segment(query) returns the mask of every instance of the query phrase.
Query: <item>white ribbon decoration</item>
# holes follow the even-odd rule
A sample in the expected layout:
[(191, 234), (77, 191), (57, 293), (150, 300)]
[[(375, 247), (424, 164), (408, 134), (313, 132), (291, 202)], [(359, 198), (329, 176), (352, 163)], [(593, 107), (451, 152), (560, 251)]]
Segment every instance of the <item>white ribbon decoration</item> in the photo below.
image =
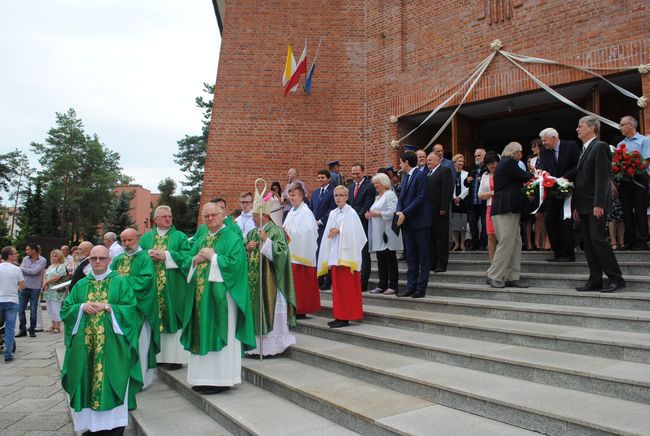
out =
[(548, 64), (570, 67), (582, 71), (599, 78), (606, 82), (617, 90), (622, 94), (628, 97), (638, 100), (640, 97), (615, 84), (596, 72), (594, 72), (587, 68), (583, 67), (566, 64), (540, 58), (516, 54), (501, 50), (502, 54), (507, 57), (511, 57), (521, 62), (527, 63)]
[(407, 138), (414, 132), (420, 128), (423, 125), (434, 115), (450, 101), (480, 72), (484, 71), (484, 68), (493, 58), (496, 53), (492, 53), (482, 61), (477, 67), (467, 80), (451, 95), (444, 101), (439, 104), (421, 123), (404, 136), (396, 141), (398, 144)]
[(555, 98), (579, 111), (596, 118), (602, 122), (618, 130), (620, 128), (619, 124), (615, 122), (594, 113), (582, 108), (560, 94), (538, 79), (524, 67), (519, 64), (512, 58), (511, 58), (509, 53), (501, 51), (502, 54), (514, 65), (521, 70), (527, 75), (536, 83)]
[(464, 95), (461, 101), (451, 115), (434, 136), (423, 149), (425, 152), (442, 133), (449, 124), (453, 118), (465, 101), (467, 97), (474, 87), (482, 75), (490, 64), (495, 55), (496, 55), (497, 51), (494, 51), (488, 58), (479, 70), (477, 75)]
[(543, 202), (544, 197), (543, 176), (543, 171), (538, 169), (535, 172), (536, 180), (538, 184), (539, 190), (539, 202), (537, 208), (533, 211), (531, 212), (531, 216), (532, 215), (536, 214), (541, 207)]
[(572, 200), (572, 193), (565, 197), (565, 198), (563, 206), (563, 220), (566, 220), (572, 218), (571, 202)]

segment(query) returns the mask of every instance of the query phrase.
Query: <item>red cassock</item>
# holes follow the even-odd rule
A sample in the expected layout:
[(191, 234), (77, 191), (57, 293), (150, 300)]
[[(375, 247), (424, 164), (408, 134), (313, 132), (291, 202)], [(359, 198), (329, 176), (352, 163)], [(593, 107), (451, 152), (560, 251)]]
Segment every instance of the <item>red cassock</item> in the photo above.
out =
[(292, 263), (292, 269), (296, 301), (296, 314), (302, 314), (315, 313), (321, 310), (320, 297), (320, 292), (318, 284), (317, 273), (316, 268)]
[(350, 267), (338, 266), (331, 266), (333, 302), (333, 318), (340, 320), (360, 320), (363, 318), (362, 297), (361, 289), (360, 272), (358, 271), (351, 272)]

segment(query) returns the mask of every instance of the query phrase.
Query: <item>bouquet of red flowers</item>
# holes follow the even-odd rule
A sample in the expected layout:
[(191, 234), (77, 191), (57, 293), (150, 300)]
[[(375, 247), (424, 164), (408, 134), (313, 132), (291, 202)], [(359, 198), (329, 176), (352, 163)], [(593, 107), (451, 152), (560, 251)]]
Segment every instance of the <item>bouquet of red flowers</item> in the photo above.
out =
[(643, 174), (645, 170), (645, 166), (640, 154), (638, 151), (630, 152), (626, 149), (626, 144), (621, 144), (619, 149), (615, 150), (612, 157), (612, 177), (617, 181), (631, 181), (636, 174)]

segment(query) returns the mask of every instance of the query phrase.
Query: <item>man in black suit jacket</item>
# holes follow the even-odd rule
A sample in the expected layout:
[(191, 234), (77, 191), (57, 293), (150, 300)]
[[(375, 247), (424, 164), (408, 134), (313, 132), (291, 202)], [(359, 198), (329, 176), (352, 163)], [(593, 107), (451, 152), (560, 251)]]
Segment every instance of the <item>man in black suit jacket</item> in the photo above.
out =
[(78, 258), (82, 259), (75, 269), (72, 275), (70, 284), (67, 289), (72, 289), (75, 284), (89, 273), (91, 270), (89, 263), (88, 255), (93, 247), (93, 244), (87, 241), (79, 243), (78, 250)]
[[(318, 171), (317, 176), (319, 187), (313, 191), (310, 204), (309, 206), (313, 213), (318, 226), (318, 246), (319, 250), (324, 230), (329, 216), (329, 212), (337, 207), (333, 197), (333, 193), (335, 186), (331, 186), (331, 173), (327, 170), (323, 169)], [(331, 285), (331, 277), (329, 273), (319, 277), (319, 284), (321, 290), (330, 289)]]
[[(538, 168), (547, 171), (552, 177), (574, 179), (576, 168), (580, 155), (581, 149), (576, 142), (567, 140), (560, 140), (558, 133), (554, 128), (546, 128), (539, 133), (543, 146), (540, 152), (538, 160)], [(546, 200), (545, 221), (547, 233), (555, 255), (545, 260), (553, 262), (575, 262), (573, 223), (572, 219), (564, 219), (563, 215), (564, 205), (564, 199), (547, 196)]]
[(428, 283), (430, 267), (430, 236), (432, 219), (431, 202), (428, 193), (428, 184), (427, 175), (416, 169), (417, 159), (415, 153), (406, 150), (400, 157), (400, 167), (403, 175), (396, 213), (397, 219), (397, 225), (401, 228), (407, 263), (407, 288), (396, 295), (400, 297), (420, 298), (424, 297)]
[[(592, 291), (611, 292), (626, 287), (618, 264), (607, 238), (606, 221), (605, 212), (611, 202), (611, 152), (608, 144), (597, 139), (600, 128), (600, 123), (598, 119), (592, 116), (587, 116), (580, 119), (576, 130), (580, 139), (584, 144), (582, 154), (578, 161), (575, 177), (575, 187), (573, 195), (573, 217), (579, 222), (584, 240), (584, 247), (589, 269), (589, 279), (585, 285), (575, 289), (579, 291)], [(603, 272), (609, 277), (609, 283), (603, 288), (602, 276)]]
[(451, 177), (449, 168), (440, 165), (440, 160), (437, 154), (431, 152), (427, 158), (429, 198), (431, 202), (433, 219), (431, 230), (430, 268), (434, 273), (445, 272), (448, 263), (449, 241), (449, 211), (452, 198), (453, 188), (451, 181)]
[[(348, 187), (349, 192), (348, 203), (357, 213), (363, 226), (367, 238), (368, 235), (368, 222), (365, 215), (373, 204), (376, 196), (376, 191), (369, 178), (365, 178), (365, 166), (360, 163), (356, 163), (351, 167), (352, 181)], [(370, 255), (368, 249), (368, 242), (363, 246), (362, 254), (361, 277), (361, 288), (362, 292), (367, 292), (371, 264)]]

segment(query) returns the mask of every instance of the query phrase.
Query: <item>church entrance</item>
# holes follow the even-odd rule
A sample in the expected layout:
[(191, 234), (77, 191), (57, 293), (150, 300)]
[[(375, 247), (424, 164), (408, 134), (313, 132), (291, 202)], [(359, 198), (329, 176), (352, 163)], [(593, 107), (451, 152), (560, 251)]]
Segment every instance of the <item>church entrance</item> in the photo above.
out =
[[(543, 90), (538, 90), (496, 99), (467, 104), (459, 110), (450, 124), (435, 142), (444, 144), (447, 158), (459, 153), (464, 154), (466, 163), (473, 163), (473, 150), (479, 147), (500, 152), (511, 141), (516, 141), (522, 144), (525, 156), (530, 154), (530, 141), (538, 136), (540, 131), (547, 127), (554, 127), (560, 133), (560, 138), (578, 140), (575, 130), (579, 119), (585, 114), (565, 105)], [(640, 127), (644, 125), (641, 119), (642, 113), (634, 100), (625, 97), (603, 82), (595, 79), (575, 83), (555, 88), (558, 92), (582, 107), (616, 122), (624, 115), (632, 115), (640, 121)], [(427, 144), (452, 113), (454, 108), (440, 111), (402, 143), (416, 145), (421, 149)], [(634, 93), (641, 94), (641, 79), (637, 73), (627, 73), (608, 77), (609, 80)], [(400, 118), (400, 132), (406, 133), (419, 124), (429, 114), (426, 112)], [(607, 125), (602, 125), (601, 139), (611, 144), (616, 144), (622, 137), (619, 131)], [(431, 145), (426, 152), (433, 150)]]

